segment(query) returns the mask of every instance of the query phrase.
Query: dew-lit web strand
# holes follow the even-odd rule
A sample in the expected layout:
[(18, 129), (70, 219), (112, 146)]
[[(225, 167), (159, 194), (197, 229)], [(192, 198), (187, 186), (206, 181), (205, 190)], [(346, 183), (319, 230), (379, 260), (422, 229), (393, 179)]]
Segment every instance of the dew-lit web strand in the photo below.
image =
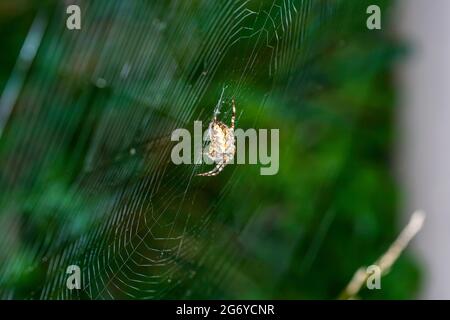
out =
[[(248, 59), (245, 65), (244, 69), (241, 74), (241, 76), (238, 82), (236, 87), (236, 91), (238, 91), (242, 90), (243, 83), (248, 70), (250, 65), (250, 61), (253, 59), (254, 60), (253, 56), (255, 55), (256, 56), (255, 52), (259, 42), (261, 36), (262, 30), (259, 30), (255, 32), (255, 34), (258, 33), (258, 37), (256, 40), (249, 58)], [(268, 17), (266, 20), (263, 25), (263, 28), (267, 22)], [(254, 36), (253, 35), (249, 37), (251, 38)], [(256, 21), (257, 17), (255, 20), (255, 24), (256, 22)], [(273, 7), (273, 2), (272, 5)]]
[[(123, 266), (128, 267), (126, 263), (131, 256), (132, 258), (132, 254), (128, 254), (128, 256), (124, 263), (123, 261), (122, 267)], [(111, 280), (117, 276), (121, 270), (117, 270), (119, 271), (116, 271), (112, 277), (110, 278)], [(137, 249), (140, 245), (142, 241), (143, 242), (146, 236), (145, 234), (144, 236), (141, 240), (136, 247)], [(102, 290), (99, 294), (99, 295), (103, 293)], [(147, 232), (148, 233), (150, 230), (147, 231)], [(107, 282), (109, 283), (112, 281)]]
[[(226, 188), (223, 188), (221, 193), (223, 197), (225, 193), (225, 190)], [(217, 204), (220, 202), (220, 199), (218, 199)], [(274, 28), (276, 28), (274, 24)], [(294, 7), (295, 8), (295, 7)], [(295, 10), (296, 10), (296, 9)], [(273, 22), (273, 21), (272, 21)], [(243, 73), (244, 74), (244, 73)], [(234, 174), (234, 173), (233, 173)]]
[[(119, 101), (113, 104), (120, 105), (126, 102), (124, 97), (125, 96), (121, 95)], [(127, 121), (127, 119), (125, 119), (121, 122), (121, 126), (124, 127)], [(130, 146), (126, 148), (129, 150), (129, 149), (134, 147), (135, 146), (131, 145)], [(115, 131), (122, 132), (125, 130), (121, 129), (119, 130), (117, 130)], [(132, 108), (135, 109), (132, 111), (137, 112), (137, 110), (136, 108)], [(108, 131), (114, 132), (113, 128), (110, 128), (112, 129)], [(97, 140), (101, 141), (103, 138), (103, 136), (99, 139)], [(103, 135), (105, 134), (105, 131), (103, 131)], [(105, 122), (105, 124), (108, 124), (108, 122)], [(95, 148), (91, 149), (94, 150), (95, 150)], [(133, 117), (134, 116), (130, 117), (133, 118)], [(100, 132), (102, 132), (101, 130)]]
[[(49, 133), (50, 128), (43, 127), (40, 131), (40, 135), (35, 132), (34, 131), (33, 138), (39, 141), (44, 137), (47, 136), (51, 136)], [(56, 146), (51, 143), (50, 143), (47, 149), (48, 155)], [(41, 164), (42, 165), (47, 161), (47, 157), (45, 155), (42, 159)], [(53, 100), (48, 100), (48, 104), (52, 105), (56, 105), (57, 101), (49, 102)], [(33, 121), (37, 121), (37, 120), (42, 118), (42, 113), (41, 113), (39, 117), (34, 117)], [(67, 95), (63, 95), (65, 96), (58, 97), (58, 99), (67, 99)], [(29, 141), (31, 140), (31, 136), (30, 136), (24, 141)], [(56, 127), (51, 130), (58, 131), (58, 126)], [(25, 153), (24, 154), (24, 158), (28, 156), (28, 152), (27, 152)], [(60, 100), (62, 104), (63, 102), (64, 104), (64, 100)], [(73, 80), (69, 80), (69, 85), (72, 81)], [(48, 90), (49, 93), (50, 91), (51, 86)], [(43, 100), (41, 105), (43, 104), (45, 100)], [(33, 128), (35, 126), (30, 126), (30, 128)], [(46, 108), (41, 109), (46, 111)], [(45, 116), (48, 111), (47, 112), (43, 114)], [(61, 125), (59, 128), (62, 128)], [(31, 134), (31, 130), (29, 131)], [(64, 132), (64, 130), (61, 131)], [(48, 91), (43, 91), (46, 92)], [(51, 139), (50, 142), (52, 141)]]
[[(31, 132), (31, 128), (29, 131)], [(26, 155), (22, 156), (25, 157), (25, 156)], [(41, 90), (41, 92), (42, 92), (42, 91)], [(30, 127), (31, 127), (31, 126), (30, 125)]]
[[(182, 85), (176, 85), (174, 94), (172, 96), (176, 97), (176, 101), (172, 101), (172, 105), (181, 107), (181, 106), (186, 104), (191, 105), (193, 103), (189, 103), (186, 99), (188, 98), (188, 94), (189, 90), (184, 90), (187, 88), (180, 86)], [(185, 123), (186, 121), (186, 116), (182, 113), (185, 113), (187, 109), (188, 110), (193, 109), (191, 108), (184, 108), (184, 110), (177, 110), (178, 115), (177, 117), (179, 120), (180, 118), (179, 123)], [(170, 44), (171, 38), (171, 37), (170, 36), (167, 40)], [(198, 95), (194, 94), (193, 97), (197, 96)], [(176, 33), (174, 32), (171, 34), (173, 35)], [(186, 18), (187, 22), (188, 18)]]
[(145, 242), (144, 245), (146, 245)]
[[(223, 95), (225, 88), (223, 88), (220, 98), (215, 110), (214, 111), (215, 116), (219, 110), (220, 106), (221, 106)], [(177, 217), (181, 209), (181, 205), (180, 204), (180, 209), (177, 213), (176, 215)], [(173, 229), (174, 228), (172, 228), (169, 234), (170, 235), (172, 233)], [(245, 4), (248, 2), (245, 2), (240, 8)], [(186, 195), (187, 191), (187, 186), (185, 193)], [(221, 59), (216, 59), (219, 60), (218, 63), (220, 62)], [(230, 38), (227, 39), (229, 39), (228, 43), (230, 40)], [(236, 13), (237, 9), (236, 11), (233, 13)], [(189, 180), (189, 182), (190, 183), (191, 180)], [(191, 178), (189, 179), (192, 179), (192, 175)], [(189, 185), (188, 183), (188, 187)]]
[[(210, 63), (207, 64), (208, 68), (208, 74), (210, 75), (210, 79), (209, 82), (212, 81), (212, 77), (214, 76), (214, 73), (217, 69), (218, 64), (219, 66), (219, 61), (215, 60), (214, 59), (215, 63), (214, 64)], [(222, 51), (223, 49), (215, 45), (211, 45), (208, 47), (212, 48), (216, 48), (207, 55), (206, 54), (207, 51), (205, 51), (205, 56), (210, 56), (210, 58), (215, 50), (217, 56), (217, 53)], [(223, 37), (225, 35), (220, 35), (220, 33), (216, 32), (211, 32), (211, 34), (215, 35), (215, 39), (218, 39)], [(187, 108), (185, 112), (189, 112), (191, 115), (193, 111), (192, 108)], [(208, 43), (208, 40), (205, 40), (205, 43)], [(204, 77), (205, 81), (208, 78)], [(215, 19), (210, 19), (213, 20)], [(203, 59), (198, 59), (201, 60)]]
[[(115, 60), (118, 52), (117, 50), (113, 50), (113, 54), (108, 54), (109, 48), (105, 45), (100, 52), (100, 60), (102, 63), (97, 64), (97, 66), (93, 73), (95, 78), (103, 78), (112, 85), (114, 85), (114, 80), (111, 75), (105, 74), (99, 70), (102, 66), (110, 64), (110, 62)], [(116, 127), (114, 131), (113, 128), (101, 131), (97, 129), (97, 132), (102, 132), (104, 136), (106, 134), (110, 135), (111, 141), (120, 141), (121, 136), (117, 136), (125, 131), (121, 127), (126, 122), (126, 118), (120, 123), (115, 123)], [(115, 39), (120, 42), (122, 33), (116, 34), (117, 25), (114, 25), (108, 35), (105, 41), (107, 44), (111, 40)], [(110, 113), (112, 117), (114, 115), (114, 111), (118, 112), (117, 107), (120, 107), (121, 103), (125, 99), (122, 95), (118, 101), (110, 101), (109, 104), (113, 106)], [(138, 34), (134, 32), (125, 32), (132, 35), (126, 38), (129, 42), (133, 43), (133, 41)], [(104, 123), (109, 126), (112, 124), (106, 120)], [(126, 91), (129, 84), (120, 91)], [(127, 16), (128, 21), (132, 23), (131, 17)], [(124, 24), (128, 26), (130, 24), (126, 23)], [(134, 107), (131, 111), (135, 111)], [(126, 52), (124, 49), (122, 52)], [(127, 42), (124, 43), (127, 45)], [(132, 118), (132, 115), (129, 116)]]
[[(147, 45), (149, 43), (151, 43), (151, 41), (147, 41)], [(144, 88), (143, 86), (141, 90), (145, 90), (145, 86)], [(160, 85), (158, 91), (161, 91)], [(124, 120), (123, 124), (125, 125), (126, 124)], [(142, 46), (140, 49), (142, 50)], [(158, 82), (160, 83), (163, 81)], [(137, 87), (136, 90), (134, 91), (137, 91)], [(156, 65), (158, 64), (153, 64)], [(113, 129), (112, 131), (114, 131)]]

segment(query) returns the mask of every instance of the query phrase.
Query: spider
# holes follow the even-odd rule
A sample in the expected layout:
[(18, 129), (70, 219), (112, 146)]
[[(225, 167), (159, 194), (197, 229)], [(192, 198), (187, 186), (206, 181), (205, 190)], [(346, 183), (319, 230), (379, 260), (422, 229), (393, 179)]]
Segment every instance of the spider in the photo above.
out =
[(234, 132), (236, 111), (234, 97), (232, 100), (232, 109), (231, 126), (229, 127), (217, 119), (217, 113), (215, 113), (213, 121), (209, 124), (208, 133), (209, 146), (207, 156), (216, 163), (216, 166), (210, 171), (196, 175), (201, 176), (216, 176), (223, 170), (225, 166), (233, 160), (235, 153), (235, 137)]

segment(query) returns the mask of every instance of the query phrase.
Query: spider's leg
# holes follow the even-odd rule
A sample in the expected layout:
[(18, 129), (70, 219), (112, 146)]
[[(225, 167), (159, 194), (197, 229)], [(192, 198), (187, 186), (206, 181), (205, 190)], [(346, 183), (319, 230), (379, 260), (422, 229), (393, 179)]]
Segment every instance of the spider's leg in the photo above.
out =
[(197, 176), (212, 176), (216, 175), (216, 173), (220, 164), (217, 164), (212, 170), (204, 173), (197, 174)]
[(212, 170), (204, 173), (196, 174), (198, 176), (211, 176), (215, 175), (216, 171), (216, 168), (215, 168)]
[(236, 114), (235, 101), (233, 97), (232, 99), (232, 110), (231, 125), (231, 129), (234, 129), (235, 125), (235, 118)]
[(211, 171), (199, 174), (196, 175), (199, 176), (215, 176), (219, 174), (223, 169), (225, 165), (222, 163), (218, 163)]
[(215, 170), (216, 171), (209, 176), (215, 176), (219, 174), (224, 168), (225, 167), (225, 163), (220, 163), (216, 166)]
[(215, 174), (213, 174), (214, 176), (217, 175), (223, 170), (226, 165), (226, 163), (221, 163), (218, 167), (217, 165), (217, 170)]

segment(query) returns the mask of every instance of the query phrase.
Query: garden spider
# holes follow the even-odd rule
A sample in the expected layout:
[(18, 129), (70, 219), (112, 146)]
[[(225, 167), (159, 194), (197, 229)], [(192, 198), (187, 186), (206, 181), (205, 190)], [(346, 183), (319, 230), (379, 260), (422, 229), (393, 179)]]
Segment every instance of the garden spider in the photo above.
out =
[(208, 172), (197, 174), (199, 176), (216, 176), (223, 170), (225, 166), (233, 160), (235, 153), (235, 137), (234, 132), (236, 111), (234, 97), (232, 100), (232, 109), (231, 126), (229, 127), (217, 119), (217, 111), (214, 115), (213, 121), (209, 124), (208, 131), (209, 148), (207, 153), (208, 157), (216, 163), (215, 168)]

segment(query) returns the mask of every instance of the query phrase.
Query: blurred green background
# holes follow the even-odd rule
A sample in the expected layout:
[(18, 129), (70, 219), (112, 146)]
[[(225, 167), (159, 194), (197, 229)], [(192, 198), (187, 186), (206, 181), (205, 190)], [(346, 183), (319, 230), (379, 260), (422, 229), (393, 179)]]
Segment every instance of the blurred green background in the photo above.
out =
[[(388, 18), (393, 1), (310, 1), (306, 0), (248, 1), (22, 1), (3, 1), (0, 5), (0, 36), (3, 42), (0, 67), (3, 133), (0, 139), (0, 297), (5, 298), (58, 299), (228, 298), (336, 299), (359, 267), (371, 264), (384, 252), (400, 230), (397, 206), (399, 196), (391, 170), (395, 92), (391, 80), (392, 65), (405, 53), (386, 31), (371, 31), (366, 28), (366, 6), (376, 4), (382, 8), (383, 20)], [(176, 166), (170, 162), (171, 132), (181, 126), (192, 130), (194, 119), (208, 123), (223, 87), (227, 86), (222, 116), (228, 124), (230, 98), (236, 99), (239, 128), (280, 128), (280, 171), (274, 176), (260, 176), (260, 165), (229, 165), (218, 177), (204, 178), (194, 176), (210, 167), (189, 165)], [(362, 299), (413, 299), (419, 288), (420, 272), (414, 258), (404, 253), (382, 282), (382, 290), (362, 290)], [(75, 2), (82, 9), (82, 30), (67, 30), (65, 8)], [(78, 265), (82, 271), (82, 291), (66, 289), (67, 266)], [(26, 38), (35, 39), (36, 56), (18, 57)], [(5, 93), (17, 93), (17, 99), (6, 105)]]

